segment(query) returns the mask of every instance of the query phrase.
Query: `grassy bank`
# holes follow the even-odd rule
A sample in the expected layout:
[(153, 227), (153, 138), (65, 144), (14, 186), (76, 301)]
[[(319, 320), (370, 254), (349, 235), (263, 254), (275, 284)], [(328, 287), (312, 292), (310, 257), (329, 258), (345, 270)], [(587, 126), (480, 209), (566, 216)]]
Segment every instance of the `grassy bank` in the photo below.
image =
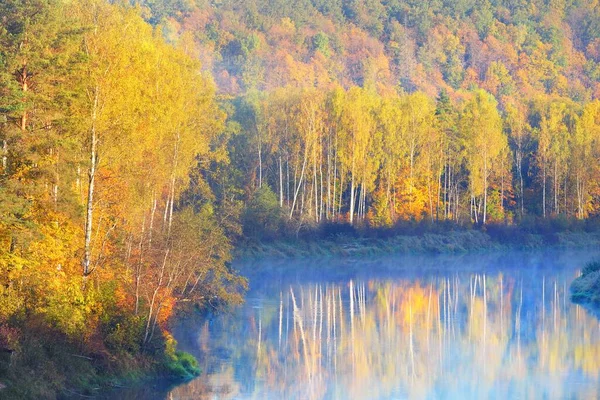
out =
[(574, 280), (571, 286), (571, 297), (574, 302), (588, 306), (597, 310), (600, 306), (600, 261), (596, 261), (588, 264), (583, 268), (581, 276)]
[(32, 331), (22, 338), (19, 348), (10, 351), (5, 350), (0, 353), (0, 399), (37, 399), (78, 398), (97, 395), (111, 388), (139, 385), (152, 380), (158, 380), (176, 382), (191, 379), (200, 373), (196, 359), (190, 355), (176, 350), (176, 341), (170, 336), (164, 337), (154, 343), (160, 347), (137, 352), (126, 351), (118, 352), (96, 351), (98, 352), (82, 351), (81, 344), (68, 339), (58, 333)]
[(422, 232), (418, 231), (394, 234), (386, 233), (375, 234), (368, 232), (361, 234), (338, 233), (331, 235), (325, 234), (305, 235), (297, 239), (283, 238), (279, 240), (266, 240), (248, 239), (240, 243), (236, 250), (236, 258), (241, 259), (331, 257), (361, 257), (390, 254), (424, 254), (463, 253), (507, 249), (532, 249), (549, 247), (564, 248), (582, 248), (600, 245), (600, 231), (590, 231), (531, 232), (515, 227), (490, 227), (486, 229), (464, 229), (450, 230), (444, 233), (429, 230)]

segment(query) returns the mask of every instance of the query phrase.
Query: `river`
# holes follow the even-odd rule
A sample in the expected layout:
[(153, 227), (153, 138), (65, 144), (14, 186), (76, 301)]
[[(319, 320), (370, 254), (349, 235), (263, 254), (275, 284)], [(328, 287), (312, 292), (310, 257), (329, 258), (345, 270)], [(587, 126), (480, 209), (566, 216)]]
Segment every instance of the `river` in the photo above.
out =
[(485, 254), (426, 256), (399, 256), (358, 260), (329, 260), (237, 263), (236, 267), (251, 280), (245, 304), (229, 313), (217, 315), (201, 321), (185, 320), (174, 329), (181, 348), (199, 358), (202, 374), (195, 380), (170, 388), (157, 384), (114, 393), (113, 398), (136, 399), (329, 399), (539, 399), (579, 399), (600, 398), (600, 325), (596, 317), (569, 300), (568, 287), (584, 264), (598, 256), (600, 252), (551, 250), (546, 252), (509, 252)]

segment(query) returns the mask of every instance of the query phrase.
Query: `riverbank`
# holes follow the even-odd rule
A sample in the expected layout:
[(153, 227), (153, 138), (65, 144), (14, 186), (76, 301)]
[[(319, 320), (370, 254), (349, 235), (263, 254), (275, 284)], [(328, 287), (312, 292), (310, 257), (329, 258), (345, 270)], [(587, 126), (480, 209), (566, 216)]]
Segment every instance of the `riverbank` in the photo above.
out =
[(559, 248), (586, 248), (600, 245), (600, 232), (579, 232), (529, 233), (516, 229), (509, 229), (485, 231), (472, 229), (450, 231), (446, 233), (428, 233), (409, 235), (395, 235), (388, 237), (357, 237), (340, 234), (328, 237), (305, 238), (293, 240), (288, 239), (264, 241), (254, 240), (246, 240), (236, 248), (235, 255), (236, 259), (285, 259), (319, 257), (333, 257), (358, 258), (378, 255), (399, 254), (454, 254), (511, 249), (520, 250), (524, 249)]
[[(110, 339), (119, 341), (119, 350), (109, 346), (110, 340), (101, 345), (88, 337), (86, 346), (49, 331), (35, 331), (42, 328), (32, 325), (27, 328), (28, 339), (22, 341), (20, 347), (0, 354), (0, 398), (26, 399), (31, 398), (78, 398), (97, 395), (115, 388), (142, 386), (157, 381), (182, 382), (199, 374), (197, 360), (186, 353), (176, 351), (176, 343), (169, 335), (156, 343), (151, 351), (140, 351), (127, 340), (124, 331)], [(559, 249), (598, 247), (600, 243), (600, 232), (570, 231), (547, 233), (530, 233), (511, 227), (500, 229), (493, 227), (485, 231), (478, 229), (461, 229), (449, 230), (445, 233), (433, 232), (385, 235), (380, 232), (367, 234), (324, 234), (291, 239), (265, 241), (249, 240), (239, 244), (235, 251), (235, 257), (239, 260), (247, 259), (251, 260), (321, 258), (362, 258), (376, 256), (404, 254), (474, 254), (519, 249), (529, 250), (550, 248)], [(589, 277), (581, 281), (591, 288), (600, 288), (600, 271), (594, 271), (598, 279), (593, 281)], [(582, 297), (580, 301), (591, 302)]]
[(600, 261), (596, 261), (587, 264), (581, 271), (581, 276), (573, 281), (570, 288), (571, 292), (571, 297), (573, 301), (593, 309), (596, 313), (600, 307)]
[(99, 351), (82, 351), (80, 344), (65, 340), (59, 336), (52, 337), (45, 334), (28, 334), (18, 349), (3, 351), (0, 355), (0, 398), (15, 399), (64, 399), (93, 397), (116, 388), (141, 386), (158, 380), (175, 384), (184, 382), (197, 376), (200, 372), (197, 360), (189, 354), (176, 350), (177, 343), (171, 336), (164, 339), (161, 348), (146, 352), (132, 352), (110, 353), (105, 350)]

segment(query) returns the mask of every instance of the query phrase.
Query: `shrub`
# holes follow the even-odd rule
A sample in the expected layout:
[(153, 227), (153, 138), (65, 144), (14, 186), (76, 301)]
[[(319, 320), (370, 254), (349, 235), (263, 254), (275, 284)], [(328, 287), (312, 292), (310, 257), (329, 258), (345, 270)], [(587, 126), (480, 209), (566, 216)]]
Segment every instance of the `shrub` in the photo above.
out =
[(595, 272), (600, 270), (600, 261), (594, 261), (585, 265), (582, 270), (582, 275), (587, 275), (593, 272)]
[(117, 315), (105, 323), (102, 327), (104, 342), (107, 348), (119, 354), (126, 353), (136, 354), (141, 351), (141, 347), (144, 328), (144, 322), (142, 318), (137, 316)]
[(188, 353), (176, 350), (177, 342), (170, 334), (165, 333), (164, 337), (165, 341), (165, 347), (164, 351), (165, 359), (164, 367), (169, 377), (177, 379), (191, 379), (199, 375), (201, 371), (200, 371), (197, 360), (192, 355)]
[(251, 238), (260, 239), (272, 240), (276, 238), (282, 229), (284, 215), (279, 203), (276, 195), (269, 186), (265, 184), (255, 192), (252, 198), (249, 202), (243, 216), (243, 227), (244, 235)]
[(342, 236), (349, 237), (357, 237), (357, 232), (356, 228), (352, 225), (348, 223), (343, 222), (339, 223), (331, 222), (327, 222), (320, 225), (320, 236), (324, 238), (330, 239), (335, 238)]
[(574, 280), (570, 288), (572, 301), (579, 303), (585, 303), (592, 304), (596, 306), (600, 305), (600, 261), (595, 261), (589, 263), (583, 267), (581, 276)]

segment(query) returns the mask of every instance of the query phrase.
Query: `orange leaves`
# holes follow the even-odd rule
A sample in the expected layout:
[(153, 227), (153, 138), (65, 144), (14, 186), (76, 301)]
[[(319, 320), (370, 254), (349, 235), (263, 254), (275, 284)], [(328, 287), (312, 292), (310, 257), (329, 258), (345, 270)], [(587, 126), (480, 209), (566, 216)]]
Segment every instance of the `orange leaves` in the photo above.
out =
[(399, 190), (397, 191), (395, 205), (395, 213), (398, 217), (398, 219), (420, 221), (429, 213), (428, 206), (428, 197), (424, 187), (412, 187), (410, 183), (405, 180), (399, 184)]
[(157, 320), (161, 327), (164, 327), (167, 322), (173, 313), (176, 302), (176, 299), (172, 296), (165, 296), (161, 302), (161, 306), (158, 312)]
[(352, 27), (346, 34), (344, 39), (346, 43), (345, 49), (344, 60), (346, 67), (346, 80), (342, 81), (343, 85), (360, 84), (367, 82), (372, 82), (373, 74), (375, 71), (375, 76), (379, 76), (385, 78), (389, 77), (389, 62), (384, 52), (383, 45), (363, 31)]
[[(299, 9), (287, 2), (266, 4), (249, 1), (242, 3), (221, 2), (192, 6), (186, 3), (185, 8), (172, 10), (169, 25), (179, 23), (183, 30), (193, 33), (197, 42), (208, 49), (202, 58), (216, 61), (210, 64), (214, 75), (220, 78), (225, 70), (231, 76), (226, 80), (219, 80), (219, 89), (224, 93), (241, 95), (251, 86), (261, 90), (271, 90), (291, 84), (312, 87), (334, 82), (347, 88), (353, 85), (368, 86), (383, 89), (397, 86), (399, 81), (406, 91), (421, 90), (433, 96), (442, 88), (452, 88), (450, 96), (455, 97), (457, 92), (483, 87), (495, 94), (497, 90), (486, 84), (488, 70), (495, 61), (504, 64), (511, 79), (518, 83), (516, 93), (529, 96), (551, 93), (566, 93), (573, 97), (581, 97), (573, 92), (580, 81), (590, 93), (594, 84), (581, 69), (587, 62), (598, 61), (600, 39), (586, 27), (595, 15), (588, 4), (575, 5), (566, 9), (562, 6), (515, 6), (480, 4), (475, 6), (431, 4), (422, 9), (420, 3), (398, 5), (394, 2), (351, 2), (342, 10), (339, 3), (315, 5), (306, 4)], [(256, 34), (265, 45), (244, 60), (228, 55), (228, 45)], [(328, 52), (315, 48), (313, 40), (321, 31), (329, 38)], [(249, 70), (261, 70), (260, 79), (248, 86), (231, 84), (246, 80)], [(318, 53), (325, 55), (325, 59), (313, 58)], [(311, 68), (314, 80), (307, 73)]]
[(287, 52), (294, 52), (295, 48), (294, 40), (296, 33), (296, 28), (294, 22), (289, 18), (282, 18), (279, 24), (272, 25), (269, 31), (269, 41), (278, 48), (286, 51)]

